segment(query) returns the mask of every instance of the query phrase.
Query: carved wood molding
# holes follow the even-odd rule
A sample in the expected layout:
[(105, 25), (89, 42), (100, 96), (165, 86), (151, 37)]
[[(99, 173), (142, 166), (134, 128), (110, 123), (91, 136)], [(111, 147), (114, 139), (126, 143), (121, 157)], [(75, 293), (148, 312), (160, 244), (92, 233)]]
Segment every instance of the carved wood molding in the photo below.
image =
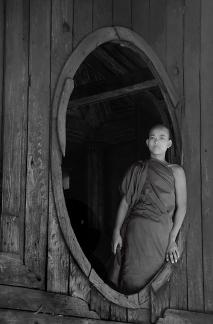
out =
[(54, 95), (52, 107), (52, 141), (51, 162), (53, 190), (56, 208), (60, 226), (65, 240), (71, 252), (77, 263), (83, 272), (102, 295), (113, 303), (123, 307), (139, 309), (150, 299), (150, 289), (157, 291), (159, 287), (167, 281), (171, 275), (172, 269), (168, 264), (164, 264), (153, 280), (138, 293), (130, 295), (124, 295), (109, 287), (97, 274), (83, 252), (79, 244), (71, 225), (64, 198), (62, 184), (61, 158), (65, 151), (65, 124), (68, 99), (70, 97), (73, 87), (72, 81), (76, 72), (80, 65), (88, 55), (100, 45), (106, 42), (112, 41), (121, 43), (135, 51), (140, 55), (142, 60), (145, 61), (155, 77), (166, 101), (168, 111), (171, 117), (176, 138), (180, 137), (176, 119), (173, 108), (177, 107), (178, 103), (178, 97), (168, 76), (162, 64), (149, 45), (136, 33), (124, 27), (106, 27), (98, 30), (88, 35), (78, 46), (73, 52), (66, 62), (58, 80)]

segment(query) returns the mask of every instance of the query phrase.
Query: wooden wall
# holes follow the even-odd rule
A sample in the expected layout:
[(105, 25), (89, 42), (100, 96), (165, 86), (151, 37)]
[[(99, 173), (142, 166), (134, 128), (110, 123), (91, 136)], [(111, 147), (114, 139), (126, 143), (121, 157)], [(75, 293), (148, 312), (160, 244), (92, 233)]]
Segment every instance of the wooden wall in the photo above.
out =
[[(184, 165), (187, 174), (188, 190), (188, 212), (187, 217), (190, 227), (187, 243), (183, 258), (176, 270), (170, 285), (162, 295), (159, 304), (159, 313), (163, 306), (188, 310), (213, 312), (213, 256), (212, 252), (213, 240), (213, 199), (213, 155), (212, 151), (213, 121), (213, 45), (212, 24), (213, 4), (211, 0), (31, 0), (0, 0), (0, 94), (1, 142), (2, 196), (1, 233), (0, 247), (2, 256), (7, 260), (13, 276), (5, 272), (0, 277), (1, 283), (33, 287), (53, 292), (69, 294), (80, 297), (90, 303), (90, 307), (95, 310), (101, 318), (130, 321), (141, 317), (140, 312), (128, 311), (109, 303), (98, 295), (94, 288), (91, 291), (88, 283), (73, 260), (66, 246), (59, 228), (53, 197), (50, 173), (50, 158), (51, 102), (59, 73), (71, 52), (85, 36), (100, 27), (119, 25), (132, 29), (141, 35), (152, 47), (162, 61), (180, 96), (182, 104), (176, 111), (183, 137)], [(19, 267), (19, 276), (14, 269), (12, 259)], [(29, 277), (29, 270), (35, 275)]]

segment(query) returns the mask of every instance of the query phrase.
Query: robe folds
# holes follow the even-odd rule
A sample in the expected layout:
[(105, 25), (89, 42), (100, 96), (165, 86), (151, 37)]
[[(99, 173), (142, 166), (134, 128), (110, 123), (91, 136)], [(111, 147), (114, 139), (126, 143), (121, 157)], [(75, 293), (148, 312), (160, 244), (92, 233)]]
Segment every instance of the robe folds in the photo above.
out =
[(166, 162), (152, 158), (145, 162), (139, 161), (132, 165), (125, 175), (120, 188), (122, 193), (125, 197), (129, 207), (127, 215), (121, 229), (121, 235), (123, 240), (123, 244), (120, 257), (120, 266), (118, 278), (118, 283), (113, 282), (121, 292), (128, 294), (135, 293), (144, 287), (153, 277), (165, 261), (165, 256), (168, 243), (169, 235), (173, 225), (173, 216), (175, 209), (175, 182), (172, 170)]

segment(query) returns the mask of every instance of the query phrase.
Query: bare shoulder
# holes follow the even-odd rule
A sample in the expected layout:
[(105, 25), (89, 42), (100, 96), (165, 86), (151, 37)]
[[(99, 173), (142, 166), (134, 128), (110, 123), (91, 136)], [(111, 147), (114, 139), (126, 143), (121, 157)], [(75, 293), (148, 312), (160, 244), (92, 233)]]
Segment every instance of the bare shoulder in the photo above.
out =
[(185, 172), (182, 166), (181, 166), (177, 164), (169, 164), (169, 167), (172, 169), (173, 173), (175, 179), (178, 180), (185, 179)]

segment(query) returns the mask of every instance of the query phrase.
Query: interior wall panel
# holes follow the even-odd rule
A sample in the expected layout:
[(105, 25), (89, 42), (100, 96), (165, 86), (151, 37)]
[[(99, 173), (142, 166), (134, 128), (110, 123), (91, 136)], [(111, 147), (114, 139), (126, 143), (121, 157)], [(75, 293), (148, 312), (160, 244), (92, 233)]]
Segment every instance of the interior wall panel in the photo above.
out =
[(201, 123), (201, 158), (202, 176), (201, 181), (202, 187), (202, 220), (203, 242), (203, 267), (204, 289), (204, 297), (205, 311), (213, 311), (213, 256), (212, 252), (213, 240), (213, 219), (212, 215), (213, 205), (213, 168), (212, 170), (213, 160), (212, 140), (213, 132), (213, 115), (212, 111), (213, 99), (213, 76), (212, 72), (213, 66), (213, 33), (212, 35), (213, 22), (212, 18), (213, 12), (213, 2), (210, 0), (201, 1), (201, 80), (201, 117), (200, 115)]
[(201, 201), (201, 167), (200, 132), (201, 122), (200, 118), (201, 114), (200, 89), (200, 4), (200, 0), (194, 1), (186, 1), (185, 9), (184, 52), (184, 85), (185, 107), (185, 113), (183, 117), (183, 128), (184, 162), (187, 178), (188, 200), (188, 209), (187, 214), (189, 225), (189, 230), (187, 238), (187, 257), (188, 309), (190, 310), (203, 311), (203, 273), (202, 250), (202, 224)]
[(1, 250), (5, 252), (10, 252), (15, 253), (22, 258), (23, 254), (24, 241), (23, 228), (24, 224), (26, 165), (26, 151), (27, 129), (26, 125), (27, 121), (27, 95), (28, 73), (28, 25), (27, 21), (28, 17), (28, 1), (7, 1), (5, 11), (5, 50), (4, 69), (5, 73), (4, 82), (4, 95), (3, 103), (4, 107), (3, 118), (4, 129), (3, 140), (3, 168), (2, 191), (2, 206), (1, 229)]
[[(69, 289), (69, 271), (70, 267), (69, 264), (70, 260), (69, 256), (69, 252), (60, 229), (54, 202), (52, 187), (52, 180), (50, 176), (49, 183), (49, 208), (48, 231), (48, 255), (47, 278), (47, 290), (53, 292), (68, 293)], [(60, 1), (56, 0), (52, 0), (51, 17), (51, 98), (53, 102), (54, 90), (56, 87), (58, 78), (63, 67), (67, 59), (72, 52), (73, 34), (73, 1), (67, 0)]]
[(45, 1), (39, 0), (32, 0), (30, 3), (30, 28), (29, 51), (29, 98), (28, 121), (28, 139), (26, 193), (25, 249), (25, 263), (40, 279), (41, 283), (45, 286), (47, 247), (47, 230), (48, 208), (49, 172), (49, 132), (50, 110), (50, 0)]

